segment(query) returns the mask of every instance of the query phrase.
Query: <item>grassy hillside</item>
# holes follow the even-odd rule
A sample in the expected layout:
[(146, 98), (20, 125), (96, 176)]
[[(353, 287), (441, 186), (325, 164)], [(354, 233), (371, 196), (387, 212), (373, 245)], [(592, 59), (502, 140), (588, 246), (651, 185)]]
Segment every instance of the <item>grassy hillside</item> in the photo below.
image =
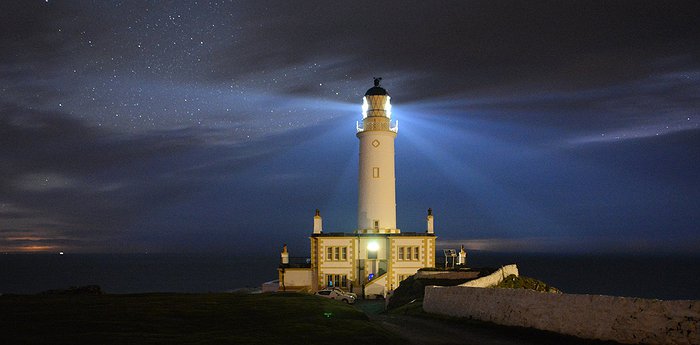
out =
[(346, 344), (369, 343), (398, 344), (399, 340), (368, 321), (367, 316), (351, 306), (335, 301), (309, 295), (293, 294), (252, 295), (242, 294), (142, 294), (138, 295), (95, 295), (0, 296), (0, 332), (3, 344), (330, 344)]
[(543, 292), (561, 293), (561, 291), (556, 288), (549, 285), (539, 280), (532, 278), (512, 275), (508, 275), (502, 282), (495, 286), (497, 288), (527, 289)]

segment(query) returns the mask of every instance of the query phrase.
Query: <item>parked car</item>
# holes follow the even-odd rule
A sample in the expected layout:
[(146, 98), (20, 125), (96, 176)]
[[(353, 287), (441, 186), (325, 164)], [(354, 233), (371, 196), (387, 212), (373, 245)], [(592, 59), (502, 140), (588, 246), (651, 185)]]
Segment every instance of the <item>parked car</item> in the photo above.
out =
[(321, 290), (316, 292), (315, 295), (323, 297), (337, 300), (342, 301), (349, 304), (354, 304), (357, 298), (355, 294), (346, 292), (338, 288), (326, 288), (328, 289)]
[(335, 291), (339, 294), (344, 295), (349, 295), (357, 299), (357, 295), (354, 293), (343, 290), (342, 289), (337, 287), (332, 287), (334, 288), (328, 288), (326, 289), (331, 289)]

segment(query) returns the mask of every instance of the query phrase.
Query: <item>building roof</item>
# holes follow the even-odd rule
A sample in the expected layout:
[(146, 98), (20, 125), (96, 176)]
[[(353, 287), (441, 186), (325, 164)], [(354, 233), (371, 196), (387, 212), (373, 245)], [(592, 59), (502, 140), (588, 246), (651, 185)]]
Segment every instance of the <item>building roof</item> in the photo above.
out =
[(365, 96), (378, 95), (388, 95), (388, 93), (384, 88), (377, 86), (375, 86), (371, 88), (366, 91)]
[(329, 233), (325, 232), (320, 234), (312, 234), (311, 237), (367, 237), (390, 236), (394, 236), (399, 237), (403, 236), (407, 237), (424, 236), (435, 236), (435, 234), (424, 232), (412, 232), (390, 233), (360, 233), (332, 232)]

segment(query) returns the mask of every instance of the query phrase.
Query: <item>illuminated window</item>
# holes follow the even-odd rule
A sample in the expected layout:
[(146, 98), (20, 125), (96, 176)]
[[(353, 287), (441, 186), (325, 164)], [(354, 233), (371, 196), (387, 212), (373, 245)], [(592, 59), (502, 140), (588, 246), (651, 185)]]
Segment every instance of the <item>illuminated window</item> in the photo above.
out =
[(379, 171), (379, 167), (373, 167), (373, 178), (379, 178), (380, 176)]
[(326, 286), (331, 287), (341, 287), (348, 288), (347, 275), (333, 274), (332, 274), (326, 274), (325, 277), (326, 282)]

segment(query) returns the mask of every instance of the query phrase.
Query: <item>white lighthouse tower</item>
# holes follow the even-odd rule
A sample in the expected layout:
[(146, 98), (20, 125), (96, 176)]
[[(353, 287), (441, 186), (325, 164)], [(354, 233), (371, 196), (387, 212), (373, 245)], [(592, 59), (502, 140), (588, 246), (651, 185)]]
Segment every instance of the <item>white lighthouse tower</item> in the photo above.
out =
[(358, 223), (357, 233), (400, 233), (396, 226), (395, 160), (394, 154), (394, 143), (398, 130), (398, 121), (391, 127), (391, 108), (390, 97), (386, 90), (378, 85), (382, 78), (374, 78), (374, 86), (367, 91), (363, 99), (363, 114), (362, 127), (358, 121), (356, 134), (360, 141), (359, 160)]

